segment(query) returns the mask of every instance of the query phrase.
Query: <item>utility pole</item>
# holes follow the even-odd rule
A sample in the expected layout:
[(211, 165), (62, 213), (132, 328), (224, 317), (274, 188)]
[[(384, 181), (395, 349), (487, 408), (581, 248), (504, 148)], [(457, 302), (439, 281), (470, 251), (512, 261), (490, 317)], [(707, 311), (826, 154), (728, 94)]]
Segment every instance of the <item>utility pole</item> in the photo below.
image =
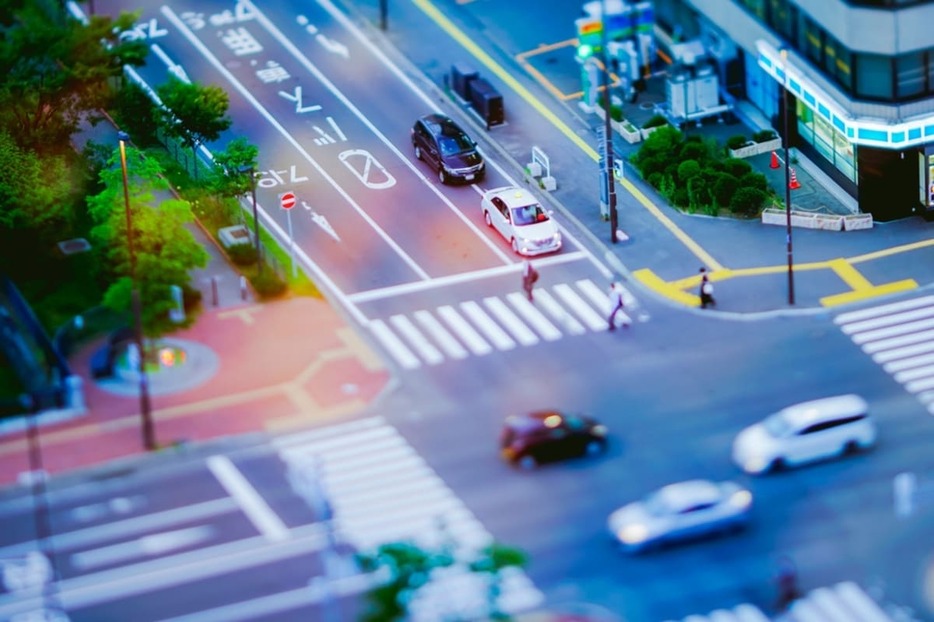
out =
[(610, 239), (613, 244), (617, 243), (618, 216), (613, 161), (614, 156), (613, 149), (611, 115), (611, 107), (609, 85), (609, 67), (607, 53), (608, 42), (607, 33), (606, 0), (601, 0), (601, 61), (603, 65), (602, 80), (605, 129), (605, 152), (603, 173), (607, 186), (607, 199), (611, 232)]
[(788, 305), (795, 305), (793, 267), (793, 256), (791, 210), (790, 148), (788, 88), (788, 73), (787, 50), (781, 49), (783, 77), (783, 130), (785, 181), (786, 234), (787, 273), (788, 285)]

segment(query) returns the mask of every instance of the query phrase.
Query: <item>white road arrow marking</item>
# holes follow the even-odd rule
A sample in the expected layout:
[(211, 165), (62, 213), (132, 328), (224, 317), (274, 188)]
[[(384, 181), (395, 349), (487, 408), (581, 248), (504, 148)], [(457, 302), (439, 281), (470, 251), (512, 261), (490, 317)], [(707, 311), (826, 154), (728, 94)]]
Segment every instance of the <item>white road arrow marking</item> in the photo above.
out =
[[(362, 149), (354, 149), (341, 152), (338, 157), (344, 165), (355, 174), (365, 186), (371, 189), (385, 189), (396, 185), (396, 180), (372, 154)], [(361, 160), (359, 169), (354, 165), (357, 160)], [(378, 179), (381, 172), (383, 179)]]
[(346, 45), (330, 39), (322, 34), (317, 34), (315, 38), (322, 47), (324, 47), (328, 52), (335, 53), (342, 56), (346, 59), (349, 58), (349, 51)]
[(341, 241), (338, 235), (324, 215), (315, 212), (307, 202), (302, 201), (302, 205), (309, 213), (313, 221), (318, 225), (327, 233), (337, 241)]
[(293, 93), (291, 94), (284, 91), (279, 91), (279, 95), (287, 100), (295, 102), (296, 106), (296, 112), (298, 113), (313, 112), (321, 109), (321, 105), (303, 106), (302, 99), (302, 86), (296, 86)]
[(152, 44), (151, 47), (152, 51), (166, 64), (168, 71), (180, 80), (190, 84), (191, 82), (182, 66), (174, 62), (158, 44)]
[(208, 539), (213, 535), (214, 528), (207, 525), (200, 526), (148, 535), (132, 541), (80, 552), (72, 555), (71, 560), (75, 567), (84, 570), (115, 564), (141, 557), (162, 555), (178, 549), (188, 547)]

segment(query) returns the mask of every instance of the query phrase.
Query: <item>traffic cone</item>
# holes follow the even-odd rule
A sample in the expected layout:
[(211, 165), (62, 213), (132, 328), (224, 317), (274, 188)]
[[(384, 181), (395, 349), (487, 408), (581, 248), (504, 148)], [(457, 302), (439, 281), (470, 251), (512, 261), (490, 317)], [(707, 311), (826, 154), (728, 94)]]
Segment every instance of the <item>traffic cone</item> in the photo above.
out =
[(774, 169), (778, 169), (780, 166), (779, 159), (776, 151), (771, 151), (771, 157), (770, 168)]
[(798, 181), (796, 176), (796, 172), (794, 168), (790, 168), (790, 177), (789, 188), (793, 190), (798, 189), (802, 186)]

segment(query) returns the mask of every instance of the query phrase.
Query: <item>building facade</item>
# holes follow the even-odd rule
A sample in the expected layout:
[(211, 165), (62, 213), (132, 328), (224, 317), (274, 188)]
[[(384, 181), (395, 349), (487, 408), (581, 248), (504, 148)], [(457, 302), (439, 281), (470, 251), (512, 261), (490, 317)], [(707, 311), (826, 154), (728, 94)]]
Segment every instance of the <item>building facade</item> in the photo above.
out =
[(788, 132), (791, 144), (810, 158), (857, 200), (861, 210), (882, 221), (917, 214), (934, 217), (934, 0), (654, 0), (657, 26), (675, 40), (699, 39), (717, 60), (723, 85), (735, 96), (746, 99), (770, 119), (775, 130), (784, 133), (786, 101), (788, 108)]

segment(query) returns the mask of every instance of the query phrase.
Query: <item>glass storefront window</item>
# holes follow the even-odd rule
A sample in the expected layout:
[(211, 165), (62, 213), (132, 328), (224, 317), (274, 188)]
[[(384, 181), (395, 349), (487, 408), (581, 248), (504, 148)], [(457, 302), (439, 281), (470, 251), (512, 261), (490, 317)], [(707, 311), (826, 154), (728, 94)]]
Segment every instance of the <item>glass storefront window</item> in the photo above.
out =
[(796, 106), (798, 121), (798, 136), (815, 147), (819, 153), (845, 175), (849, 180), (856, 181), (856, 148), (846, 140), (845, 136), (841, 133), (822, 117), (816, 114), (808, 107), (799, 101)]
[(934, 206), (934, 155), (930, 155), (928, 158), (928, 179), (930, 184), (929, 191), (929, 197), (928, 201), (930, 206)]

